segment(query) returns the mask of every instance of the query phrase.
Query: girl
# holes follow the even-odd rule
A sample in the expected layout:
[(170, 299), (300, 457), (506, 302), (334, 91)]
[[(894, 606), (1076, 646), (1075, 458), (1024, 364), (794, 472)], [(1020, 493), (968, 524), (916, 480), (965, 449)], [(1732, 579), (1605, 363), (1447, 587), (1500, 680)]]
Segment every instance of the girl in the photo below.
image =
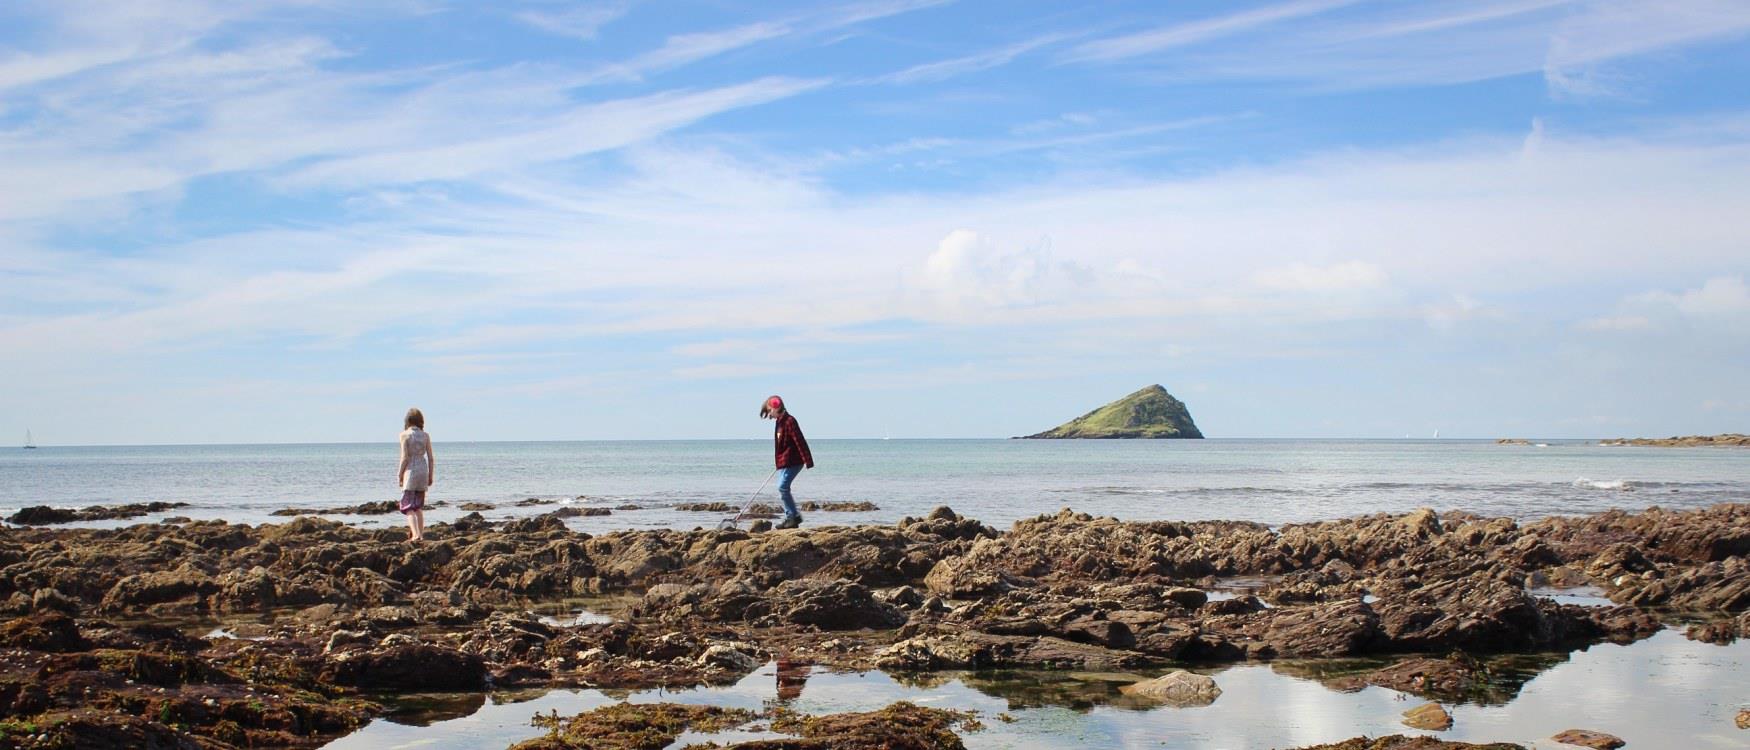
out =
[(404, 420), (404, 430), (400, 435), (400, 462), (397, 477), (403, 492), (398, 508), (407, 518), (410, 530), (409, 542), (423, 541), (424, 522), (423, 513), (426, 491), (435, 480), (435, 464), (430, 438), (424, 431), (423, 413), (418, 408), (409, 408)]
[(792, 482), (803, 468), (813, 468), (814, 464), (808, 445), (796, 419), (787, 412), (783, 400), (774, 394), (762, 403), (761, 417), (775, 420), (775, 460), (779, 473), (778, 491), (787, 517), (775, 528), (782, 529), (798, 528), (802, 520), (791, 491)]

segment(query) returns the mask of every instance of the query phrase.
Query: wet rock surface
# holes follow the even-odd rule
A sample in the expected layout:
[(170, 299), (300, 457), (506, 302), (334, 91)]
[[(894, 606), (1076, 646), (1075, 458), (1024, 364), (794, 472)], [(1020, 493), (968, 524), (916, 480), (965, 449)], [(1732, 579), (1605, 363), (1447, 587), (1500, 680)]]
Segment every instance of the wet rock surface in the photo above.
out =
[[(1243, 522), (1125, 522), (1066, 511), (1023, 521), (1003, 533), (945, 508), (888, 526), (824, 526), (756, 533), (716, 529), (626, 531), (594, 536), (569, 530), (558, 513), (495, 523), (475, 513), (429, 528), (427, 542), (410, 546), (402, 529), (363, 529), (312, 516), (256, 527), (208, 521), (101, 529), (6, 528), (0, 554), (0, 719), (54, 724), (68, 732), (167, 733), (163, 742), (307, 747), (346, 732), (376, 713), (378, 694), (513, 686), (674, 687), (732, 683), (774, 657), (845, 670), (877, 668), (914, 674), (947, 669), (1042, 668), (1125, 673), (1195, 662), (1341, 657), (1413, 657), (1342, 678), (1444, 700), (1472, 700), (1499, 681), (1486, 665), (1490, 655), (1543, 652), (1647, 636), (1670, 622), (1692, 622), (1691, 637), (1719, 642), (1743, 636), (1749, 602), (1750, 505), (1722, 505), (1702, 510), (1621, 512), (1529, 522), (1422, 511), (1271, 528)], [(535, 603), (608, 596), (614, 622), (558, 625), (529, 614)], [(1526, 591), (1527, 581), (1594, 585), (1614, 604), (1597, 608), (1559, 604)], [(248, 638), (197, 638), (174, 628), (138, 625), (168, 618), (246, 620)], [(1250, 595), (1211, 597), (1225, 579), (1255, 580)]]

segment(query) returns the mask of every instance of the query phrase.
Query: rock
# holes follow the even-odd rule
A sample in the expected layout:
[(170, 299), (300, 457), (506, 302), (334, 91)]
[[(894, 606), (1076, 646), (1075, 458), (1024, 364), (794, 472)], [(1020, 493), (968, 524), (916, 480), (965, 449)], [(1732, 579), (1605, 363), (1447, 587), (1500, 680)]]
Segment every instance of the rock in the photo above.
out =
[(514, 744), (510, 750), (647, 750), (668, 747), (689, 730), (704, 732), (722, 731), (755, 719), (751, 710), (663, 703), (649, 704), (617, 703), (569, 717), (535, 715), (534, 725), (548, 730), (548, 735)]
[(479, 511), (481, 512), (494, 510), (496, 506), (490, 503), (478, 502), (464, 502), (458, 506), (460, 510), (467, 512)]
[(1209, 599), (1207, 593), (1199, 589), (1183, 587), (1170, 587), (1160, 593), (1161, 597), (1189, 610), (1195, 610), (1205, 605)]
[(946, 598), (975, 598), (1001, 593), (1024, 583), (1021, 579), (999, 569), (993, 569), (980, 559), (982, 553), (990, 553), (1006, 547), (1000, 540), (981, 540), (964, 556), (944, 559), (936, 563), (924, 578), (925, 587), (932, 594)]
[(1056, 428), (1029, 436), (1029, 439), (1113, 438), (1202, 438), (1185, 405), (1157, 384), (1147, 387)]
[[(923, 707), (907, 702), (899, 702), (877, 711), (809, 716), (798, 714), (785, 714), (773, 720), (771, 727), (773, 731), (801, 736), (800, 742), (782, 741), (770, 750), (964, 750), (965, 746), (954, 730), (958, 727), (978, 728), (973, 713)], [(749, 744), (749, 750), (759, 747), (758, 742)]]
[(1120, 692), (1126, 695), (1160, 702), (1176, 706), (1202, 706), (1211, 704), (1222, 692), (1213, 679), (1207, 676), (1183, 671), (1176, 671), (1158, 678), (1121, 687)]
[(0, 625), (0, 646), (46, 652), (62, 653), (86, 650), (88, 645), (71, 617), (59, 612), (43, 612), (12, 620)]
[(771, 592), (773, 617), (781, 622), (813, 626), (826, 630), (842, 630), (862, 628), (882, 629), (896, 627), (907, 620), (907, 616), (891, 605), (876, 600), (866, 587), (845, 581), (798, 580), (783, 582)]
[(381, 515), (399, 512), (398, 501), (390, 501), (367, 502), (352, 506), (321, 508), (286, 508), (273, 511), (270, 515), (277, 516), (324, 515)]
[(1442, 731), (1452, 728), (1453, 720), (1451, 716), (1440, 704), (1430, 702), (1403, 712), (1403, 724), (1411, 728), (1434, 731)]
[(713, 666), (740, 673), (750, 672), (758, 668), (761, 663), (756, 657), (747, 654), (727, 645), (716, 644), (707, 648), (705, 652), (698, 657), (697, 662), (700, 666)]
[(1487, 669), (1479, 660), (1461, 653), (1456, 653), (1446, 658), (1418, 658), (1406, 659), (1367, 674), (1354, 686), (1373, 685), (1416, 695), (1435, 697), (1448, 700), (1463, 700), (1487, 685), (1489, 676)]
[(1379, 738), (1355, 738), (1337, 743), (1302, 747), (1297, 750), (1528, 750), (1523, 745), (1503, 743), (1475, 744), (1462, 742), (1443, 741), (1428, 737), (1418, 736), (1393, 735)]
[(1613, 750), (1627, 744), (1618, 737), (1600, 732), (1578, 729), (1570, 729), (1553, 736), (1553, 740), (1560, 743), (1602, 750)]
[(1741, 709), (1737, 715), (1735, 721), (1738, 728), (1744, 730), (1750, 730), (1750, 709)]
[(1382, 635), (1382, 618), (1368, 605), (1359, 601), (1350, 601), (1288, 609), (1267, 610), (1264, 614), (1268, 624), (1257, 639), (1271, 647), (1275, 655), (1288, 656), (1328, 657), (1358, 655), (1373, 650)]
[(481, 689), (486, 673), (484, 661), (478, 656), (431, 644), (402, 642), (363, 652), (343, 652), (327, 656), (322, 675), (325, 680), (342, 685), (367, 689), (410, 691), (471, 691)]
[(80, 607), (79, 602), (65, 595), (53, 588), (46, 588), (37, 590), (31, 597), (31, 609), (36, 612), (51, 610), (71, 615), (77, 614)]
[(1639, 549), (1629, 543), (1617, 543), (1606, 548), (1586, 564), (1584, 571), (1591, 578), (1602, 581), (1614, 581), (1624, 575), (1645, 573), (1655, 569), (1654, 564), (1647, 559)]
[(827, 502), (807, 501), (800, 504), (799, 509), (805, 512), (869, 512), (878, 511), (879, 507), (872, 502), (864, 501), (847, 501)]
[(165, 608), (159, 605), (177, 605), (173, 609), (186, 612), (195, 612), (205, 608), (204, 596), (219, 588), (205, 573), (186, 565), (175, 570), (146, 572), (125, 577), (116, 582), (104, 596), (98, 608), (102, 612), (161, 611)]
[(351, 648), (370, 644), (373, 640), (368, 631), (336, 630), (330, 634), (323, 651), (326, 654), (345, 650)]

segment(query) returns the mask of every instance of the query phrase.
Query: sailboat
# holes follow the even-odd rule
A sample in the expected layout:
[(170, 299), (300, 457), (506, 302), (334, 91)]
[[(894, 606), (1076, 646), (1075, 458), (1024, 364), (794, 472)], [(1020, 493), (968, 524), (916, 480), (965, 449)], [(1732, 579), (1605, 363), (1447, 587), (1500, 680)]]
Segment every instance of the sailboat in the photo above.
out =
[(31, 432), (27, 429), (26, 436), (23, 447), (25, 449), (35, 449), (37, 448), (32, 439)]

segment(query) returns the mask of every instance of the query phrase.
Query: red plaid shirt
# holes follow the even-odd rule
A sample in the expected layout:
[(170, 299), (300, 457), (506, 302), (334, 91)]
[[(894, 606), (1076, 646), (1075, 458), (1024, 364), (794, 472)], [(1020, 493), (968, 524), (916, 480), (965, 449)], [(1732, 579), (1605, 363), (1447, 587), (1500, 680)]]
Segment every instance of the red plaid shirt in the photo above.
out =
[(776, 419), (775, 434), (775, 459), (777, 469), (800, 464), (812, 468), (814, 463), (806, 440), (796, 419), (788, 413), (784, 413)]

